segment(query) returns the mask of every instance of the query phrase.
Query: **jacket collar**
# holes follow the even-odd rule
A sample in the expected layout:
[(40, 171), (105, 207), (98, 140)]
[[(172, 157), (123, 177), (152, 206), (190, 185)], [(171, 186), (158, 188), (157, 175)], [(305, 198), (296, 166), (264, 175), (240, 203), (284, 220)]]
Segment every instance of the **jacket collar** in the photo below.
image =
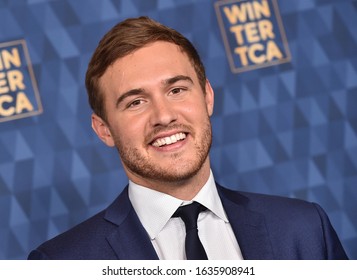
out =
[(128, 196), (128, 188), (127, 186), (118, 197), (108, 208), (104, 218), (108, 221), (118, 226), (107, 238), (107, 240), (119, 259), (130, 260), (157, 260), (158, 257), (152, 244), (145, 230), (141, 224), (132, 206)]
[(264, 216), (260, 213), (249, 210), (249, 198), (238, 192), (229, 190), (222, 187), (217, 184), (218, 191), (222, 201), (223, 207), (224, 207), (239, 245), (244, 259), (248, 260), (251, 259), (274, 259), (273, 249), (269, 237), (268, 231), (266, 227)]

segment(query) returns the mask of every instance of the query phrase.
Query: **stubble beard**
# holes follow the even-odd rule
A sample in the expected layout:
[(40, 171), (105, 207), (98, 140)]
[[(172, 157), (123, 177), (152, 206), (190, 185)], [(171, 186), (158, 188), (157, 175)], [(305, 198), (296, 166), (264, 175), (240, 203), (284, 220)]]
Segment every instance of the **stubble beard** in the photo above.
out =
[(173, 153), (171, 156), (171, 163), (167, 166), (163, 166), (154, 161), (154, 160), (147, 157), (137, 148), (131, 147), (124, 147), (126, 146), (117, 134), (115, 138), (115, 144), (124, 165), (128, 172), (147, 180), (171, 183), (178, 183), (186, 181), (194, 177), (201, 169), (207, 159), (212, 142), (212, 131), (210, 121), (208, 117), (203, 125), (202, 138), (202, 142), (195, 142), (195, 157), (194, 155), (190, 161), (180, 160), (180, 153)]

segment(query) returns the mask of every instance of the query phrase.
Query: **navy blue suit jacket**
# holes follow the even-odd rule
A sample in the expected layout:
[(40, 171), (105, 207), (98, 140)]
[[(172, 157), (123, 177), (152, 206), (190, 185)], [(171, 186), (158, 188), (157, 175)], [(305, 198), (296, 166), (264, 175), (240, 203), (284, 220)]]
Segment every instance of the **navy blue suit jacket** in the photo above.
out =
[[(250, 193), (232, 191), (217, 185), (218, 190), (225, 210), (239, 244), (244, 259), (347, 259), (345, 252), (325, 212), (316, 204), (294, 199)], [(132, 206), (128, 196), (128, 191), (126, 187), (115, 201), (105, 210), (62, 234), (46, 242), (30, 253), (29, 259), (55, 259), (60, 260), (67, 259), (119, 259), (132, 260), (159, 259), (145, 230), (141, 224)]]

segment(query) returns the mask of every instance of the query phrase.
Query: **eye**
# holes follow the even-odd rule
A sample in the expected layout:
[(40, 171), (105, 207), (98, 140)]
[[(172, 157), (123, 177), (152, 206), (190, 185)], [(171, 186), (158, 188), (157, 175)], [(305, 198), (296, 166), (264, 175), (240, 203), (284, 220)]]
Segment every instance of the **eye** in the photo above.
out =
[(135, 100), (129, 103), (128, 102), (127, 108), (133, 108), (138, 106), (144, 103), (144, 100), (140, 99), (135, 99)]
[(173, 95), (181, 93), (185, 90), (182, 88), (173, 88), (170, 93), (175, 94)]

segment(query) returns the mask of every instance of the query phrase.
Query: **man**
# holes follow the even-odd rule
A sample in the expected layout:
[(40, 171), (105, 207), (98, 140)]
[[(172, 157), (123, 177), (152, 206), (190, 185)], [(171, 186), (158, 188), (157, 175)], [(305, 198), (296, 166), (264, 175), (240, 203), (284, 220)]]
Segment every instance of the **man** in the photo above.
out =
[[(347, 259), (346, 255), (326, 215), (318, 205), (298, 200), (228, 190), (215, 183), (210, 167), (209, 152), (212, 137), (210, 120), (213, 110), (214, 94), (198, 54), (190, 42), (176, 31), (145, 17), (125, 20), (117, 25), (104, 36), (90, 61), (86, 77), (86, 85), (92, 110), (92, 126), (97, 135), (106, 145), (117, 148), (124, 168), (130, 183), (114, 202), (105, 210), (70, 230), (41, 245), (29, 255), (29, 259), (225, 259)], [(192, 231), (182, 210), (195, 205), (203, 210), (193, 220)], [(194, 253), (196, 244), (201, 255), (193, 257)]]

